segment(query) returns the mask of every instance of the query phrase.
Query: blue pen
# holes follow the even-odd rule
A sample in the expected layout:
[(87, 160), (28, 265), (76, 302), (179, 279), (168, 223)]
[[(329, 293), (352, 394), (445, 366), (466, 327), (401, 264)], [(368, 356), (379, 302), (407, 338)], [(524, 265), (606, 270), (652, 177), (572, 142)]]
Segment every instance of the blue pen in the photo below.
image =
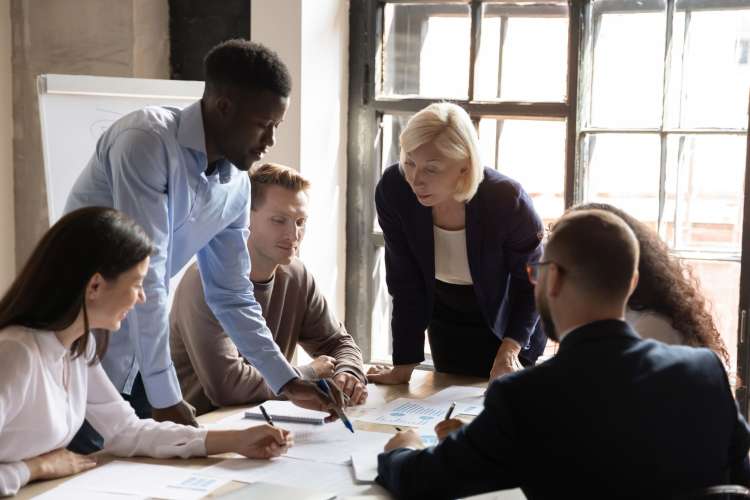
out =
[[(345, 426), (350, 432), (354, 433), (353, 427), (351, 423), (340, 407), (337, 405), (334, 406), (334, 410), (337, 415)], [(320, 379), (316, 381), (316, 385), (327, 395), (335, 402), (330, 387), (325, 379)]]

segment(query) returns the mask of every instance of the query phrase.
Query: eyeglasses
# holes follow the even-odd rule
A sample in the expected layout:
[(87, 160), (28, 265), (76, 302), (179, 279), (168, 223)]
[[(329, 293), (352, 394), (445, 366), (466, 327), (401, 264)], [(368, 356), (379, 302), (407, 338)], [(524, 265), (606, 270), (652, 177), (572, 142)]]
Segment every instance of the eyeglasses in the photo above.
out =
[(539, 261), (537, 262), (531, 262), (526, 264), (526, 269), (529, 281), (531, 284), (536, 285), (538, 281), (541, 267), (553, 263), (552, 261)]

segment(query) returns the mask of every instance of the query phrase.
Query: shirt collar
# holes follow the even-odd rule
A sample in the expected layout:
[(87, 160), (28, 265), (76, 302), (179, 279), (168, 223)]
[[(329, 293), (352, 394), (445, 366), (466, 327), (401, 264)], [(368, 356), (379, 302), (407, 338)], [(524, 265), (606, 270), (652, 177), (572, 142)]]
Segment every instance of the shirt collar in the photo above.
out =
[[(205, 132), (202, 114), (201, 99), (183, 108), (178, 126), (177, 137), (180, 145), (200, 153), (207, 159), (207, 154), (205, 142)], [(219, 177), (219, 183), (224, 184), (228, 182), (232, 179), (233, 171), (233, 166), (227, 159), (220, 159), (215, 172)], [(202, 162), (197, 165), (201, 169), (199, 173), (203, 173), (207, 167), (207, 162)]]
[(52, 362), (57, 362), (63, 359), (69, 350), (63, 346), (57, 337), (54, 332), (44, 331), (34, 331), (31, 335), (34, 335), (40, 350), (42, 356), (45, 361)]
[(181, 112), (177, 133), (178, 141), (180, 145), (194, 150), (201, 153), (206, 157), (205, 134), (203, 123), (201, 104), (201, 99), (184, 108)]

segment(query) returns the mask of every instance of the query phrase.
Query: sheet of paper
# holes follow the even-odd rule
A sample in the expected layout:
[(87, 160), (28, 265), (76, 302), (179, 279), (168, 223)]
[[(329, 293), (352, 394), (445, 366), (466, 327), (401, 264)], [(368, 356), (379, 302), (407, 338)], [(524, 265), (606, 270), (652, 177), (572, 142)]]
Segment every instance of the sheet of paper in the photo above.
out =
[(345, 492), (356, 492), (357, 488), (354, 482), (353, 471), (350, 466), (317, 462), (305, 461), (284, 457), (271, 460), (228, 459), (206, 468), (199, 470), (202, 475), (245, 482), (265, 481), (265, 482), (295, 486), (303, 485), (309, 488), (321, 491), (330, 491), (340, 495)]
[(359, 417), (358, 420), (362, 421), (399, 426), (414, 427), (433, 426), (444, 417), (447, 407), (428, 403), (423, 400), (400, 398), (388, 403), (378, 411), (368, 412), (368, 414)]
[(352, 434), (339, 420), (322, 426), (315, 426), (303, 431), (294, 431), (294, 445), (287, 452), (286, 457), (312, 461), (339, 464), (349, 464), (351, 460), (351, 455), (357, 453), (367, 453), (376, 455), (382, 451), (392, 434), (386, 433), (357, 430)]
[(36, 500), (56, 500), (65, 499), (88, 500), (149, 500), (149, 497), (141, 496), (95, 491), (91, 491), (69, 487), (64, 483), (59, 486), (39, 495), (33, 497)]
[[(168, 466), (119, 461), (114, 461), (79, 475), (62, 484), (58, 493), (69, 492), (74, 490), (102, 494), (99, 496), (112, 495), (122, 496), (127, 495), (177, 500), (199, 499), (227, 483), (225, 479), (199, 474), (195, 470)], [(64, 493), (69, 499), (77, 497)]]
[(422, 401), (431, 405), (443, 406), (447, 409), (453, 401), (457, 404), (453, 414), (478, 415), (483, 410), (484, 404), (484, 395), (486, 388), (482, 387), (466, 386), (452, 386), (424, 399)]
[(370, 483), (375, 481), (378, 473), (378, 465), (377, 454), (360, 452), (358, 453), (352, 454), (351, 458), (355, 479), (360, 482)]

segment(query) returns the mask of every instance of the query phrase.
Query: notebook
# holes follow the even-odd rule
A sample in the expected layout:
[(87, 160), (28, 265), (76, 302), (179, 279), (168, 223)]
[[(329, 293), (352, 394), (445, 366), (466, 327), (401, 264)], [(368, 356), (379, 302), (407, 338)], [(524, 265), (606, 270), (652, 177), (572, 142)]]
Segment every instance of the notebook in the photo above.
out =
[[(283, 422), (297, 422), (321, 425), (325, 423), (325, 419), (330, 415), (326, 412), (312, 410), (301, 408), (288, 401), (268, 401), (263, 403), (265, 410), (274, 421)], [(253, 419), (265, 420), (260, 410), (259, 405), (245, 412), (245, 417)]]

